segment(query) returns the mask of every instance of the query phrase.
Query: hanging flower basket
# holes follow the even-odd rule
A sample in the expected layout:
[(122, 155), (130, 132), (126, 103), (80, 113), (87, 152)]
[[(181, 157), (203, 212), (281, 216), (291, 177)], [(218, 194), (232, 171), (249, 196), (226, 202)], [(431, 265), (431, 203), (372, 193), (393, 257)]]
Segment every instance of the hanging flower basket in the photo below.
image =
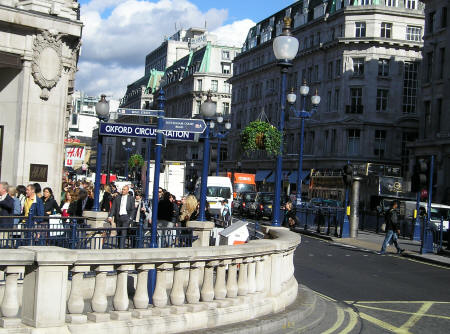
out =
[(139, 167), (143, 166), (144, 165), (144, 161), (143, 157), (139, 154), (133, 154), (129, 159), (128, 164), (130, 168)]
[(282, 133), (276, 128), (271, 124), (264, 121), (258, 120), (250, 123), (245, 127), (241, 133), (241, 146), (244, 152), (249, 152), (259, 150), (264, 150), (270, 155), (278, 155), (280, 151), (280, 147), (282, 140)]

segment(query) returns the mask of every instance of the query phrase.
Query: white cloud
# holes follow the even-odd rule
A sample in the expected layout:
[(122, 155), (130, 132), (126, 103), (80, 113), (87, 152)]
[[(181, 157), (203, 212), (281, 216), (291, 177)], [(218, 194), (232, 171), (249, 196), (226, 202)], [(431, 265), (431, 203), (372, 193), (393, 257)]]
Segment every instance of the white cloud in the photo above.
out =
[(255, 24), (249, 20), (238, 21), (228, 25), (222, 26), (228, 15), (228, 10), (213, 8), (205, 12), (200, 11), (195, 5), (187, 0), (161, 0), (152, 2), (145, 0), (93, 0), (81, 7), (81, 19), (85, 25), (82, 38), (82, 52), (78, 66), (79, 70), (76, 77), (76, 87), (89, 95), (97, 95), (103, 92), (107, 92), (120, 99), (126, 91), (126, 86), (144, 75), (145, 55), (160, 45), (166, 36), (171, 36), (176, 32), (175, 28), (203, 27), (206, 21), (208, 29), (218, 36), (219, 40), (241, 46), (247, 34), (248, 28)]

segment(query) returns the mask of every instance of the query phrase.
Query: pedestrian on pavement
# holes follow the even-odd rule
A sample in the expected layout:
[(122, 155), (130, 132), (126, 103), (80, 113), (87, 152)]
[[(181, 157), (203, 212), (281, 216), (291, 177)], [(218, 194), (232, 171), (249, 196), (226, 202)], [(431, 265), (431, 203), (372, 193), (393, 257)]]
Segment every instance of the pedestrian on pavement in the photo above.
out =
[(127, 231), (133, 218), (135, 217), (135, 201), (133, 196), (129, 195), (129, 187), (126, 185), (122, 187), (121, 194), (114, 199), (112, 206), (107, 219), (111, 224), (114, 216), (116, 227), (121, 228), (118, 232), (118, 238), (119, 240), (118, 245), (122, 250), (125, 246), (125, 241), (127, 237)]
[(61, 214), (64, 217), (68, 217), (69, 215), (69, 208), (71, 204), (74, 200), (74, 196), (72, 191), (68, 191), (65, 195), (65, 199), (62, 201), (60, 206)]
[[(0, 216), (13, 216), (14, 208), (14, 201), (12, 197), (8, 194), (9, 186), (7, 182), (0, 182)], [(0, 229), (12, 229), (14, 225), (14, 221), (13, 218), (0, 218)], [(0, 231), (0, 247), (7, 247), (9, 243), (8, 238), (9, 240), (9, 232), (5, 231)]]
[(78, 217), (82, 217), (84, 211), (87, 210), (91, 210), (93, 206), (93, 199), (88, 196), (88, 192), (86, 189), (80, 188), (78, 191), (78, 196), (77, 194), (78, 199), (69, 207), (69, 215), (71, 216)]
[(43, 191), (43, 196), (41, 199), (43, 200), (44, 208), (44, 215), (47, 216), (58, 213), (60, 214), (61, 212), (60, 208), (53, 196), (53, 192), (51, 188), (47, 187), (45, 187)]
[(33, 184), (35, 188), (35, 193), (37, 197), (42, 198), (42, 189), (39, 183), (35, 183)]
[(186, 227), (186, 224), (188, 221), (195, 220), (195, 216), (198, 202), (195, 196), (193, 195), (189, 195), (182, 201), (183, 203), (180, 212), (179, 220), (181, 224), (181, 227)]
[[(27, 219), (25, 221), (28, 227), (34, 227), (42, 222), (42, 216), (44, 216), (44, 206), (42, 201), (35, 192), (35, 184), (29, 184), (26, 188), (26, 195), (27, 197), (25, 202), (24, 211), (24, 215)], [(36, 235), (37, 239), (41, 238), (38, 232)]]
[(176, 196), (172, 194), (170, 196), (170, 200), (172, 204), (173, 210), (172, 216), (172, 220), (173, 226), (178, 227), (178, 221), (180, 210), (180, 209), (177, 203)]
[(315, 217), (315, 223), (317, 226), (317, 233), (320, 233), (320, 227), (325, 225), (325, 218), (321, 208), (318, 208), (318, 210)]
[(400, 232), (399, 218), (398, 201), (394, 201), (392, 207), (386, 214), (385, 221), (386, 219), (386, 236), (383, 242), (381, 250), (379, 255), (383, 255), (386, 253), (386, 249), (390, 241), (392, 240), (394, 245), (396, 247), (398, 255), (404, 251), (400, 248), (398, 244), (398, 236)]
[(291, 229), (291, 230), (295, 228), (295, 226), (299, 224), (298, 218), (297, 218), (296, 214), (296, 210), (292, 202), (288, 201), (285, 205), (285, 213), (283, 222), (282, 226)]
[(17, 193), (17, 197), (19, 198), (21, 205), (21, 215), (23, 215), (25, 203), (26, 197), (26, 187), (23, 185), (19, 185), (16, 187)]
[(230, 222), (231, 215), (230, 208), (228, 204), (228, 200), (226, 199), (225, 198), (222, 202), (221, 214), (221, 218), (224, 227), (228, 227)]
[(111, 188), (109, 185), (105, 185), (104, 188), (101, 205), (101, 211), (108, 212), (110, 211), (113, 199), (113, 197), (111, 193)]
[(169, 192), (165, 192), (165, 194), (163, 190), (163, 197), (159, 199), (158, 206), (158, 226), (164, 228), (170, 227), (174, 227), (173, 221), (172, 220), (174, 212), (173, 204), (172, 203), (170, 199), (171, 195)]

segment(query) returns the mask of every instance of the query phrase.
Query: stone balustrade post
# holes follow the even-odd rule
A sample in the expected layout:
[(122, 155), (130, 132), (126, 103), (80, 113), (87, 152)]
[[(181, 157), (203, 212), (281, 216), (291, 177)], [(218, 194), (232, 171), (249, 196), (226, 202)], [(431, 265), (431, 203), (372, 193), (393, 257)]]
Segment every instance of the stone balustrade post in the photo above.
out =
[(88, 320), (96, 322), (105, 322), (110, 320), (110, 315), (106, 313), (107, 307), (106, 281), (107, 272), (112, 272), (114, 269), (112, 265), (100, 265), (95, 268), (96, 274), (94, 292), (91, 302), (93, 312), (88, 313)]
[(248, 291), (248, 273), (247, 266), (248, 266), (247, 262), (242, 259), (237, 259), (235, 263), (239, 263), (238, 287), (238, 294), (239, 296), (243, 296), (247, 295)]
[(211, 232), (215, 225), (213, 222), (194, 221), (190, 221), (188, 222), (187, 223), (187, 227), (190, 228), (195, 228), (195, 231), (193, 233), (193, 237), (198, 239), (193, 242), (192, 247), (208, 247), (209, 245)]
[(58, 327), (65, 326), (65, 322), (67, 305), (66, 301), (68, 284), (68, 267), (74, 263), (76, 259), (76, 253), (70, 250), (52, 246), (45, 247), (33, 246), (27, 246), (20, 249), (33, 252), (35, 265), (26, 267), (23, 283), (22, 314), (22, 322), (27, 325), (37, 328)]
[(133, 271), (136, 267), (133, 265), (120, 265), (117, 269), (116, 289), (115, 294), (113, 300), (113, 306), (115, 311), (111, 312), (111, 318), (114, 320), (131, 320), (131, 312), (128, 311), (129, 303), (127, 284), (128, 278), (128, 272)]
[(256, 292), (260, 292), (264, 291), (265, 282), (264, 273), (264, 258), (259, 256), (254, 258), (256, 263), (256, 273), (255, 278), (256, 288)]
[(256, 289), (255, 275), (256, 271), (256, 265), (255, 261), (253, 257), (250, 257), (246, 259), (246, 261), (248, 264), (248, 270), (247, 268), (248, 274), (248, 280), (247, 278), (248, 284), (248, 293), (255, 293)]
[(225, 299), (227, 294), (226, 281), (226, 266), (231, 263), (231, 260), (221, 260), (217, 268), (216, 277), (216, 279), (214, 291), (215, 299), (218, 300)]
[(17, 317), (19, 309), (18, 286), (17, 286), (20, 273), (22, 273), (24, 269), (22, 266), (7, 266), (5, 272), (5, 285), (3, 299), (0, 308), (3, 318), (0, 318), (0, 326), (6, 328), (17, 327), (21, 324), (21, 320)]
[(230, 298), (234, 298), (236, 297), (238, 292), (237, 275), (237, 264), (236, 260), (232, 260), (232, 261), (228, 266), (228, 270), (227, 283), (226, 288), (227, 286), (227, 297)]
[(177, 263), (174, 267), (175, 273), (174, 271), (173, 284), (172, 289), (170, 294), (170, 298), (172, 305), (176, 305), (178, 306), (184, 304), (185, 300), (184, 283), (187, 280), (189, 272), (187, 269), (189, 268), (189, 262), (184, 262), (182, 263)]
[(214, 297), (214, 288), (213, 284), (214, 274), (214, 267), (216, 267), (219, 263), (219, 261), (209, 261), (206, 265), (204, 272), (204, 276), (203, 283), (201, 291), (201, 300), (207, 302), (213, 301)]
[(270, 272), (270, 286), (269, 295), (272, 296), (277, 296), (279, 295), (281, 291), (282, 275), (283, 275), (282, 270), (283, 254), (277, 253), (275, 253), (270, 255), (270, 257), (271, 267), (269, 268)]
[(189, 281), (186, 293), (186, 298), (188, 303), (191, 304), (199, 303), (200, 299), (199, 276), (201, 270), (205, 266), (205, 262), (193, 262), (191, 265), (189, 276)]
[(133, 298), (133, 301), (135, 309), (147, 309), (149, 305), (149, 301), (148, 288), (147, 286), (148, 282), (148, 271), (153, 269), (156, 267), (152, 264), (145, 264), (141, 265), (138, 265), (137, 269), (138, 273), (137, 276), (137, 280), (135, 294)]
[(168, 301), (168, 297), (166, 288), (167, 286), (167, 276), (168, 271), (172, 269), (173, 265), (170, 263), (164, 263), (156, 265), (157, 275), (155, 288), (152, 299), (154, 307), (165, 307)]
[(69, 314), (66, 315), (66, 321), (70, 323), (78, 324), (87, 322), (87, 316), (83, 314), (84, 308), (83, 283), (84, 272), (89, 272), (91, 266), (76, 266), (71, 269), (72, 273), (71, 287), (69, 299), (67, 305), (68, 310)]

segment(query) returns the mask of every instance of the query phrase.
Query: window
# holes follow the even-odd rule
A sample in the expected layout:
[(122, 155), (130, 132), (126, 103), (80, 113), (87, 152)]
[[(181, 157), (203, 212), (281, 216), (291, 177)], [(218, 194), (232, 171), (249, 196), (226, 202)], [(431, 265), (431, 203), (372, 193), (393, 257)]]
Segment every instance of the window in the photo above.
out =
[(327, 73), (327, 77), (329, 81), (330, 80), (333, 78), (333, 63), (332, 61), (328, 63)]
[(428, 15), (428, 33), (433, 33), (434, 31), (435, 19), (436, 13), (434, 12), (430, 12)]
[(231, 87), (229, 83), (225, 82), (224, 85), (224, 92), (227, 93), (231, 93)]
[(440, 98), (436, 100), (437, 119), (437, 128), (435, 129), (438, 134), (441, 130), (442, 114), (442, 99)]
[(324, 149), (324, 153), (329, 153), (329, 130), (325, 130), (325, 136)]
[(330, 39), (333, 40), (335, 39), (335, 28), (332, 28), (331, 31)]
[(218, 81), (216, 80), (212, 80), (211, 83), (211, 91), (213, 92), (217, 92), (218, 90)]
[(385, 6), (394, 7), (398, 6), (397, 5), (397, 0), (385, 0)]
[(74, 113), (73, 112), (72, 117), (71, 124), (75, 126), (77, 125), (78, 118), (78, 114)]
[(336, 77), (339, 77), (341, 74), (341, 60), (339, 59), (336, 60), (336, 64), (335, 71)]
[(426, 130), (430, 127), (431, 123), (431, 101), (425, 101), (424, 104), (424, 108), (425, 114), (424, 112), (425, 118), (425, 136), (427, 136), (428, 131)]
[(230, 51), (226, 50), (223, 50), (222, 53), (222, 59), (227, 60), (231, 59), (230, 58)]
[(389, 89), (377, 89), (376, 107), (376, 111), (381, 112), (386, 112), (387, 110), (388, 90)]
[(415, 132), (403, 132), (402, 135), (402, 146), (401, 150), (402, 170), (402, 175), (405, 175), (408, 170), (409, 156), (409, 150), (407, 149), (407, 145), (414, 142), (418, 138), (418, 134)]
[(360, 0), (361, 5), (371, 5), (371, 0)]
[(355, 25), (356, 30), (355, 33), (355, 37), (365, 37), (366, 35), (366, 23), (364, 22), (356, 22)]
[(309, 67), (308, 70), (307, 82), (310, 83), (312, 82), (312, 67)]
[(440, 48), (439, 53), (439, 64), (438, 79), (443, 79), (444, 75), (445, 67), (445, 48)]
[(389, 76), (389, 59), (379, 59), (378, 62), (378, 76), (386, 77)]
[(335, 89), (334, 96), (334, 111), (338, 111), (339, 109), (340, 95), (340, 91), (339, 89)]
[(417, 0), (405, 0), (405, 7), (409, 9), (417, 9)]
[(347, 130), (348, 136), (347, 147), (347, 151), (349, 155), (358, 155), (360, 151), (360, 130), (358, 129), (349, 129)]
[(223, 113), (224, 115), (228, 115), (230, 112), (230, 104), (227, 102), (223, 102)]
[(198, 147), (194, 146), (190, 146), (191, 150), (191, 160), (198, 160)]
[(360, 76), (364, 74), (364, 58), (353, 58), (353, 76)]
[(447, 7), (442, 7), (441, 14), (441, 27), (443, 28), (447, 27)]
[(429, 83), (432, 79), (433, 75), (433, 52), (428, 52), (426, 55), (426, 67), (427, 65), (426, 72), (426, 77), (425, 81)]
[(331, 111), (332, 105), (332, 93), (333, 92), (329, 91), (327, 93), (327, 112), (331, 112), (332, 110)]
[(374, 155), (381, 159), (382, 157), (383, 159), (384, 155), (386, 147), (386, 131), (384, 130), (375, 130), (375, 134), (374, 151)]
[(222, 73), (225, 74), (230, 74), (231, 72), (231, 64), (222, 64)]
[(413, 26), (407, 26), (406, 35), (406, 39), (412, 41), (420, 41), (421, 39), (421, 32), (422, 28), (421, 27)]
[(391, 38), (392, 27), (392, 23), (388, 23), (385, 22), (381, 23), (381, 37), (384, 38)]
[(302, 69), (302, 75), (301, 82), (303, 83), (306, 79), (306, 69)]
[(316, 65), (314, 67), (314, 80), (315, 82), (319, 81), (319, 67), (320, 66)]
[(404, 75), (403, 98), (403, 113), (416, 113), (416, 100), (418, 84), (418, 70), (419, 66), (417, 62), (404, 62)]
[(196, 108), (194, 112), (194, 114), (200, 114), (201, 105), (201, 101), (196, 101)]
[(350, 92), (351, 104), (349, 110), (347, 110), (347, 113), (362, 113), (362, 90), (361, 86), (356, 88), (350, 88)]
[(334, 153), (336, 152), (337, 144), (337, 131), (336, 129), (332, 129), (331, 136), (331, 142), (330, 153)]
[(197, 79), (197, 91), (202, 91), (202, 79)]

